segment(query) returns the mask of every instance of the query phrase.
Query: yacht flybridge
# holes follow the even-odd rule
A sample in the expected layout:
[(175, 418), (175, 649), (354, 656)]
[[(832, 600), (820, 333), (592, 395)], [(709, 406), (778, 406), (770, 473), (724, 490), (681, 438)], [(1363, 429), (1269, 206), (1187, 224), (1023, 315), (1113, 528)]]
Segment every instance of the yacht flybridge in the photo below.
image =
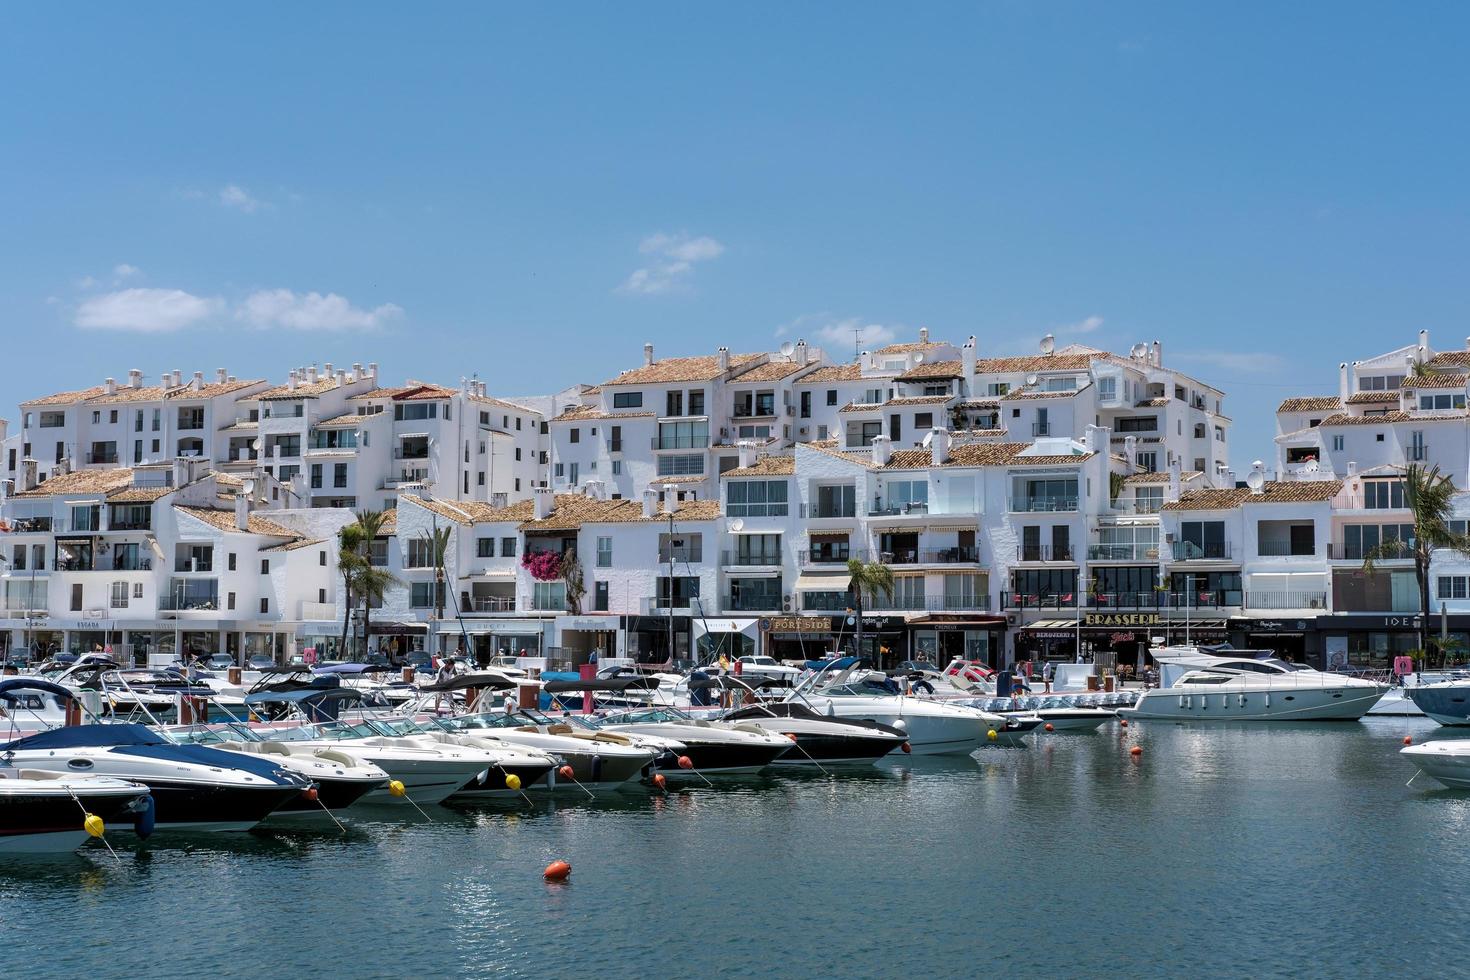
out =
[(1126, 718), (1210, 721), (1312, 721), (1360, 719), (1388, 689), (1387, 685), (1360, 678), (1319, 671), (1279, 659), (1267, 653), (1221, 648), (1167, 647), (1152, 651), (1161, 671), (1161, 687), (1145, 690), (1132, 707), (1119, 710), (1119, 715)]

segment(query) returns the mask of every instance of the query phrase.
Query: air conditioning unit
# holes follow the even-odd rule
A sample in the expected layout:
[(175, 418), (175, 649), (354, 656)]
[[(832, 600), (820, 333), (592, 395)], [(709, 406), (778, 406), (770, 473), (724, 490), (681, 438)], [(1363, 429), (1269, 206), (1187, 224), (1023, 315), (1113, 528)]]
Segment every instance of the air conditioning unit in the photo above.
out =
[(794, 608), (793, 596), (789, 594), (783, 595), (782, 604), (782, 610), (785, 612), (792, 612)]
[(1020, 621), (1020, 614), (1015, 612), (1006, 612), (1006, 621), (1008, 625), (1013, 626), (1018, 625)]
[(801, 426), (799, 429), (799, 433), (803, 435), (808, 434), (809, 430), (809, 426)]

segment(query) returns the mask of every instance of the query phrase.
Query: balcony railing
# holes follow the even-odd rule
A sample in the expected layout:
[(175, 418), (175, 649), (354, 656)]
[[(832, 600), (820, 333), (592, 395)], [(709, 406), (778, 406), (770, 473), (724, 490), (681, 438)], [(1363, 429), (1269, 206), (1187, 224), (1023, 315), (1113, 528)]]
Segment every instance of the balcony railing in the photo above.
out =
[(393, 459), (404, 460), (412, 460), (425, 459), (429, 458), (429, 452), (426, 448), (421, 450), (415, 449), (394, 449)]
[(780, 552), (766, 552), (746, 553), (738, 551), (725, 550), (721, 552), (721, 564), (727, 566), (780, 566), (783, 562)]
[(469, 602), (469, 611), (477, 613), (489, 613), (512, 612), (516, 610), (516, 601), (514, 596), (480, 596), (471, 598)]
[(723, 596), (721, 600), (721, 610), (728, 612), (756, 612), (779, 611), (782, 607), (782, 599), (780, 595), (761, 595), (737, 596), (731, 595)]
[(677, 437), (652, 437), (651, 442), (651, 448), (656, 451), (665, 450), (676, 450), (703, 449), (708, 447), (709, 443), (708, 437), (701, 438)]
[(846, 592), (802, 592), (801, 597), (801, 608), (805, 611), (843, 612), (852, 607), (852, 601)]
[(893, 505), (886, 505), (880, 500), (873, 503), (868, 512), (869, 516), (925, 515), (929, 510), (927, 502), (910, 502)]
[(338, 619), (335, 604), (302, 600), (300, 604), (300, 611), (299, 618), (304, 621), (334, 621)]
[(1158, 543), (1133, 543), (1131, 544), (1089, 544), (1087, 550), (1088, 561), (1156, 561), (1159, 555)]
[(37, 517), (19, 518), (9, 521), (9, 530), (13, 533), (25, 533), (48, 532), (53, 529), (53, 519), (48, 516)]
[(1365, 547), (1359, 543), (1332, 543), (1327, 546), (1327, 557), (1331, 560), (1342, 560), (1363, 561), (1367, 552), (1388, 545), (1384, 552), (1376, 555), (1376, 561), (1413, 559), (1414, 555), (1414, 546), (1412, 542), (1392, 541), (1373, 546)]
[(1304, 551), (1296, 549), (1290, 542), (1279, 542), (1265, 541), (1258, 543), (1257, 554), (1262, 557), (1315, 557), (1315, 544), (1312, 549)]
[(114, 518), (109, 521), (108, 531), (116, 532), (129, 531), (144, 531), (151, 530), (151, 513), (140, 518), (126, 519), (120, 519)]
[(907, 565), (919, 563), (919, 550), (915, 548), (892, 548), (878, 552), (879, 561), (886, 565)]
[(1111, 508), (1115, 513), (1142, 515), (1156, 514), (1160, 512), (1163, 504), (1162, 497), (1150, 497), (1136, 498), (1130, 499), (1121, 499), (1112, 503)]
[(1008, 499), (1008, 508), (1010, 512), (1028, 513), (1045, 512), (1061, 512), (1076, 511), (1078, 507), (1078, 499), (1074, 497), (1013, 497)]
[(1327, 593), (1323, 591), (1275, 590), (1271, 591), (1246, 591), (1244, 604), (1246, 608), (1274, 610), (1318, 609), (1325, 609), (1327, 605)]
[(220, 609), (217, 589), (212, 591), (172, 591), (159, 596), (158, 607), (161, 611), (207, 611)]
[(931, 549), (920, 550), (919, 559), (920, 563), (949, 564), (961, 564), (976, 563), (980, 560), (978, 546), (954, 546), (949, 548)]
[(1184, 541), (1172, 542), (1172, 556), (1174, 561), (1207, 560), (1231, 560), (1233, 551), (1231, 542), (1219, 542), (1202, 544)]
[(851, 559), (867, 562), (869, 553), (866, 549), (836, 548), (813, 548), (800, 554), (800, 560), (803, 565), (825, 564), (829, 565), (838, 564), (844, 565)]
[[(1244, 593), (1239, 590), (1200, 590), (1196, 592), (1162, 592), (1153, 590), (1133, 592), (1102, 592), (1086, 594), (1083, 604), (1088, 609), (1201, 609), (1238, 608), (1244, 605)], [(1006, 591), (1002, 596), (1002, 603), (1005, 609), (1039, 609), (1076, 610), (1078, 603), (1077, 592), (1019, 593)]]
[(118, 461), (118, 453), (115, 451), (93, 451), (87, 453), (85, 459), (87, 464), (116, 464)]
[(1051, 433), (1051, 427), (1049, 422), (1037, 422), (1032, 424), (1032, 433), (1033, 437), (1049, 436)]
[(855, 518), (855, 507), (838, 507), (802, 504), (801, 509), (801, 517), (806, 518), (820, 519)]
[(1023, 545), (1017, 546), (1017, 560), (1024, 562), (1071, 562), (1075, 560), (1074, 549), (1069, 545)]
[(989, 595), (951, 595), (895, 597), (879, 596), (870, 599), (863, 604), (864, 612), (886, 612), (890, 611), (919, 612), (987, 611), (990, 607)]

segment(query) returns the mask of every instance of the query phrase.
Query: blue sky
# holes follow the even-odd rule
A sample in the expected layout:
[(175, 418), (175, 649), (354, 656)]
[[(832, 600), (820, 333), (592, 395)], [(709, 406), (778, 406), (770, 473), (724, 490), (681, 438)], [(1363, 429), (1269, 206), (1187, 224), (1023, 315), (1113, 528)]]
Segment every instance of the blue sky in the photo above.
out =
[(602, 380), (639, 359), (645, 340), (666, 354), (770, 348), (798, 334), (847, 356), (854, 325), (908, 339), (925, 324), (939, 337), (979, 336), (982, 354), (1027, 351), (1044, 332), (1117, 349), (1160, 338), (1167, 362), (1227, 388), (1237, 469), (1270, 455), (1271, 411), (1283, 395), (1333, 391), (1336, 363), (1409, 342), (1420, 327), (1446, 348), (1470, 334), (1467, 64), (1459, 45), (1470, 24), (1464, 4), (794, 4), (398, 5), (5, 5), (0, 12), (0, 292), (8, 395), (3, 404), (143, 368), (281, 376), (288, 364), (379, 360), (391, 378), (477, 375), (510, 396)]

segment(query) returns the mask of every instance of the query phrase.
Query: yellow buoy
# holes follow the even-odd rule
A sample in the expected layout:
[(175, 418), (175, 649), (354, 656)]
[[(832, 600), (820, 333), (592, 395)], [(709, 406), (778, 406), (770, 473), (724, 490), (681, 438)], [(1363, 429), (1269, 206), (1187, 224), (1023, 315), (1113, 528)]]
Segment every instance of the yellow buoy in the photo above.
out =
[(86, 832), (93, 838), (100, 838), (103, 836), (105, 829), (104, 821), (99, 816), (89, 813), (85, 815), (83, 825)]
[(506, 776), (505, 783), (508, 788), (514, 791), (520, 790), (522, 782), (519, 776), (515, 773), (511, 773)]
[(993, 729), (987, 731), (987, 738), (993, 741), (998, 737), (997, 732)]
[(404, 784), (398, 780), (393, 780), (388, 783), (388, 788), (391, 795), (397, 797), (405, 797), (406, 791)]

